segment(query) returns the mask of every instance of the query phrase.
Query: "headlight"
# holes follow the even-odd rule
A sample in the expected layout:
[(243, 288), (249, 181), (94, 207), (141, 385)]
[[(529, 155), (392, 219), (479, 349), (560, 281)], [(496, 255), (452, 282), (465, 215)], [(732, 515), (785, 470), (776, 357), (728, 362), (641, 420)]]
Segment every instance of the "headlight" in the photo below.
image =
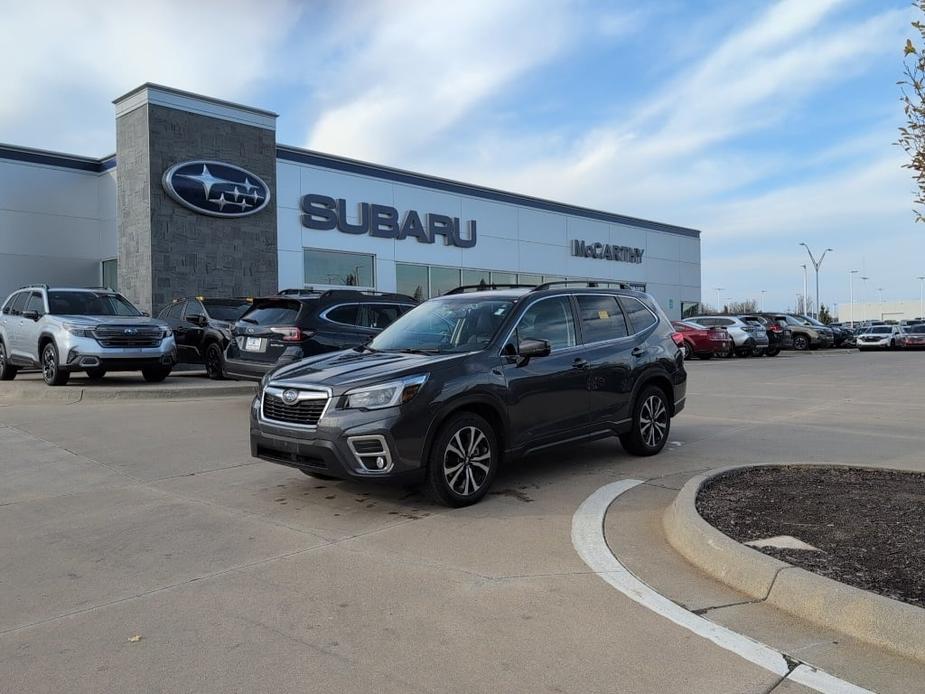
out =
[(69, 333), (75, 336), (82, 337), (94, 337), (93, 328), (83, 324), (69, 324), (65, 323), (62, 327)]
[(428, 374), (421, 374), (372, 386), (368, 386), (349, 391), (344, 396), (344, 408), (351, 409), (377, 409), (395, 406), (410, 401), (420, 390), (428, 378)]
[(163, 326), (163, 338), (171, 337), (173, 334), (173, 332), (171, 328), (166, 326)]

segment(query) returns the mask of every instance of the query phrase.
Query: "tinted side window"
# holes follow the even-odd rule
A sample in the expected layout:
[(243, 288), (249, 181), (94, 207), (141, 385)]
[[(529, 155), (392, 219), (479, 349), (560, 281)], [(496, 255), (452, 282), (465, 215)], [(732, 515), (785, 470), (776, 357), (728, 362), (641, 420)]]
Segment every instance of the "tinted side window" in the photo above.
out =
[(578, 295), (577, 299), (584, 343), (589, 343), (620, 338), (628, 335), (628, 332), (623, 312), (614, 296), (600, 296)]
[(383, 329), (396, 320), (401, 314), (399, 305), (375, 304), (370, 304), (365, 307), (361, 321), (362, 326), (377, 329)]
[(182, 302), (171, 305), (166, 311), (165, 317), (172, 319), (179, 319), (181, 315), (183, 308), (185, 304)]
[(11, 304), (10, 313), (13, 315), (20, 315), (23, 309), (27, 299), (28, 295), (26, 292), (19, 292), (13, 300)]
[(2, 310), (2, 314), (8, 314), (11, 312), (11, 308), (13, 304), (18, 296), (18, 293), (14, 293), (7, 299), (3, 306)]
[(653, 313), (638, 300), (632, 297), (621, 297), (621, 301), (629, 324), (632, 328), (632, 332), (637, 333), (647, 329), (657, 323), (657, 319)]
[(26, 311), (36, 311), (39, 315), (44, 315), (45, 311), (44, 301), (41, 292), (34, 292), (29, 295), (23, 310)]
[(575, 346), (577, 342), (574, 322), (568, 297), (557, 297), (539, 301), (528, 308), (521, 318), (516, 331), (518, 341), (529, 339), (547, 340), (553, 350)]
[(291, 300), (274, 300), (257, 304), (244, 316), (249, 322), (259, 325), (292, 325), (296, 323), (302, 305), (299, 301)]
[(359, 305), (346, 305), (333, 308), (326, 313), (327, 320), (348, 325), (356, 325), (359, 309)]
[(191, 315), (197, 315), (206, 316), (207, 314), (202, 304), (198, 301), (188, 301), (186, 304), (183, 314), (184, 318), (185, 318)]

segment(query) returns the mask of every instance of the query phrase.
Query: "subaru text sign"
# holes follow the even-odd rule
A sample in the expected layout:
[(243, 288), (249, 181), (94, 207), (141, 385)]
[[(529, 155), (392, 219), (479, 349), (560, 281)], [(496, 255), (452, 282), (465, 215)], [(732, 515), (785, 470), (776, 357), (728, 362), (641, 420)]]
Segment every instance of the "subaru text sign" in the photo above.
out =
[(398, 210), (391, 206), (361, 202), (358, 207), (358, 223), (348, 222), (345, 199), (335, 199), (324, 195), (310, 194), (301, 198), (302, 224), (307, 228), (319, 230), (338, 230), (343, 233), (368, 235), (381, 238), (403, 239), (413, 236), (420, 243), (434, 244), (437, 236), (442, 236), (444, 244), (464, 248), (470, 248), (476, 245), (477, 233), (475, 220), (468, 220), (466, 237), (461, 232), (459, 218), (440, 214), (429, 213), (422, 216), (417, 210), (409, 210), (400, 218)]
[(597, 242), (587, 242), (580, 240), (572, 240), (571, 245), (572, 256), (597, 259), (602, 259), (640, 264), (644, 253), (644, 249)]
[(257, 213), (266, 207), (270, 199), (270, 192), (266, 183), (258, 176), (242, 168), (222, 162), (195, 160), (178, 163), (172, 166), (163, 174), (163, 185), (169, 196), (182, 205), (201, 214), (228, 218), (245, 216)]

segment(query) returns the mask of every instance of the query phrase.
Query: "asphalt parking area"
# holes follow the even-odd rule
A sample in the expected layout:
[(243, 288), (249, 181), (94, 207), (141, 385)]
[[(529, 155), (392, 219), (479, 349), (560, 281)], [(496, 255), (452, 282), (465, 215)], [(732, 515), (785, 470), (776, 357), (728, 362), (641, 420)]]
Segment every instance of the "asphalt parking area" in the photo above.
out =
[(773, 675), (686, 632), (613, 591), (580, 560), (570, 541), (571, 518), (582, 501), (604, 484), (623, 478), (675, 478), (738, 462), (840, 462), (922, 469), (922, 354), (834, 352), (690, 363), (689, 406), (674, 423), (669, 448), (652, 460), (628, 457), (614, 439), (550, 452), (507, 467), (484, 503), (459, 511), (433, 506), (414, 489), (318, 481), (291, 470), (251, 459), (247, 450), (247, 397), (133, 402), (22, 402), (0, 398), (0, 664), (8, 691), (446, 691), (768, 691), (778, 683)]

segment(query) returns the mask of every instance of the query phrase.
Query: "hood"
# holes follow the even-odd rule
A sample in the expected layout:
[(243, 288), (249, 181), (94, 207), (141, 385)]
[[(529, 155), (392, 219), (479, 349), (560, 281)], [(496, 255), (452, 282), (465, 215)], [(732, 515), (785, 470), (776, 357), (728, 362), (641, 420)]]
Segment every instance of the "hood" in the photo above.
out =
[(99, 316), (77, 315), (56, 315), (53, 317), (63, 322), (84, 324), (90, 327), (107, 324), (116, 325), (149, 326), (165, 327), (167, 323), (147, 316)]
[(390, 380), (398, 377), (426, 372), (437, 366), (463, 357), (467, 353), (425, 355), (393, 352), (361, 352), (352, 349), (344, 351), (330, 353), (307, 359), (274, 371), (269, 379), (275, 381), (281, 380), (309, 385), (325, 385), (337, 390), (341, 387), (345, 389), (364, 384)]

